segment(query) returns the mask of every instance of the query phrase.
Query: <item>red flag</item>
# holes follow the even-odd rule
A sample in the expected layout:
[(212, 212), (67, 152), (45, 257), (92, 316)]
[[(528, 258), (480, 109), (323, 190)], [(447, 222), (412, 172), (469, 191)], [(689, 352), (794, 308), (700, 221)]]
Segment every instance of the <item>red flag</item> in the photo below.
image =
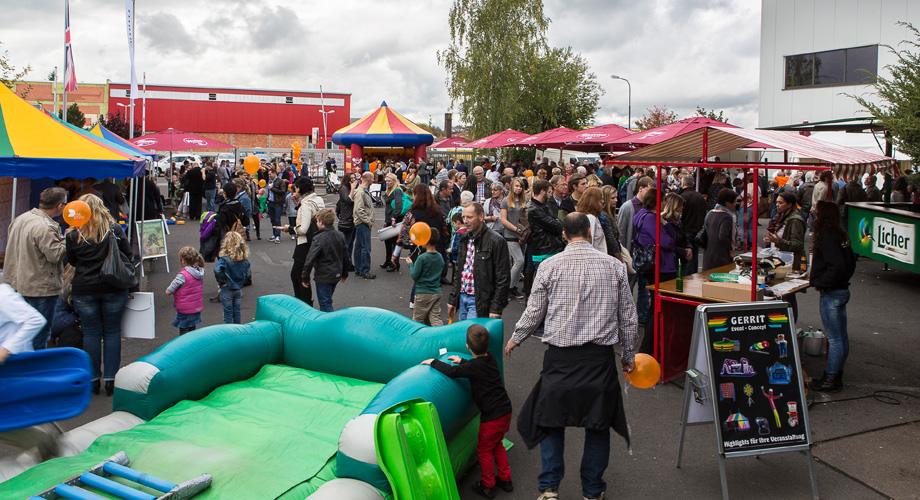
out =
[(64, 79), (63, 79), (66, 91), (75, 91), (78, 87), (75, 75), (73, 57), (71, 43), (71, 38), (69, 16), (69, 0), (65, 0), (65, 58)]

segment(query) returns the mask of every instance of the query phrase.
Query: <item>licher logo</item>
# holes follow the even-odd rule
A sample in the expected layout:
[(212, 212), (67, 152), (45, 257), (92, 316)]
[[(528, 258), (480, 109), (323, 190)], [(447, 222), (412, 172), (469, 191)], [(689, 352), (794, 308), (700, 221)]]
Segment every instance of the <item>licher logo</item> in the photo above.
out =
[(866, 243), (873, 239), (873, 238), (870, 232), (871, 228), (867, 223), (866, 218), (862, 218), (859, 223), (859, 232), (862, 243)]
[(586, 140), (593, 139), (605, 138), (609, 136), (609, 134), (605, 133), (585, 133), (577, 135), (577, 138)]
[(506, 142), (511, 143), (516, 142), (519, 140), (516, 138), (508, 138), (507, 137)]
[(653, 132), (649, 132), (637, 138), (640, 139), (646, 139), (656, 137), (664, 134), (665, 133), (660, 131), (657, 131)]
[(153, 145), (158, 143), (158, 140), (154, 139), (140, 139), (136, 141), (135, 140), (135, 145), (143, 147)]
[(914, 224), (908, 224), (875, 216), (873, 224), (874, 232), (869, 236), (873, 243), (873, 252), (913, 266), (915, 258), (915, 228)]
[(201, 146), (207, 146), (208, 144), (207, 140), (189, 138), (185, 138), (182, 142), (189, 144), (193, 144)]

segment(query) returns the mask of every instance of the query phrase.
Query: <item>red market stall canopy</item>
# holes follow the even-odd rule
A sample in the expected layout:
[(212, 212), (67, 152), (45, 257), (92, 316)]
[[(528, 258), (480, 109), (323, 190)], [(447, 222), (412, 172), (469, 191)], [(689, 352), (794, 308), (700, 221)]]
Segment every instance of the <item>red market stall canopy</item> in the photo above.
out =
[(499, 148), (516, 145), (512, 144), (530, 136), (512, 129), (505, 130), (485, 137), (469, 143), (465, 147), (480, 149), (486, 149)]
[[(704, 117), (693, 117), (656, 128), (650, 129), (613, 140), (605, 143), (609, 146), (623, 150), (638, 149), (662, 142), (704, 127), (720, 127), (737, 128), (736, 126), (719, 121)], [(746, 144), (740, 147), (762, 148), (767, 147), (761, 144)]]
[(233, 149), (234, 146), (218, 141), (194, 134), (171, 128), (155, 133), (149, 134), (129, 140), (134, 145), (143, 148), (159, 151), (181, 151), (194, 149), (211, 148), (222, 148)]
[(466, 147), (468, 141), (462, 137), (458, 136), (453, 136), (443, 140), (430, 145), (429, 148), (432, 149), (436, 149), (457, 148)]
[(575, 132), (574, 130), (566, 127), (558, 127), (522, 139), (513, 144), (505, 147), (544, 147), (540, 144), (548, 142), (554, 138), (570, 133)]
[(80, 179), (89, 178), (101, 179), (111, 177), (122, 179), (142, 175), (146, 161), (119, 150), (101, 139), (96, 140), (72, 130), (59, 121), (31, 105), (16, 95), (4, 85), (0, 85), (0, 176), (21, 177), (33, 179), (48, 178), (58, 179), (72, 177)]
[[(876, 173), (891, 169), (893, 174), (896, 170), (895, 161), (889, 157), (829, 143), (797, 134), (799, 133), (767, 130), (756, 130), (728, 127), (724, 126), (710, 126), (699, 128), (688, 133), (622, 155), (617, 158), (617, 163), (642, 162), (665, 163), (697, 163), (707, 158), (749, 145), (753, 142), (764, 144), (762, 147), (780, 149), (800, 158), (811, 160), (830, 165), (835, 174), (845, 180), (868, 173)], [(762, 164), (766, 168), (770, 168), (770, 164)], [(802, 167), (809, 166), (803, 163)]]
[[(612, 147), (605, 145), (614, 140), (633, 135), (632, 131), (619, 125), (609, 124), (591, 128), (548, 137), (541, 141), (534, 141), (536, 147), (575, 150), (586, 152), (610, 151)], [(612, 148), (616, 150), (625, 148)]]

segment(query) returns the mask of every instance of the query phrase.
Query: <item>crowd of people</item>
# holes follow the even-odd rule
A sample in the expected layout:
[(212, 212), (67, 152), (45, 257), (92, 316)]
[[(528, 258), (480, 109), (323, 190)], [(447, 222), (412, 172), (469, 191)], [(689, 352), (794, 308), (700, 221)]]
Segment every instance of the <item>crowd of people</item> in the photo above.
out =
[[(228, 164), (182, 165), (170, 180), (168, 194), (179, 214), (199, 223), (200, 246), (179, 249), (182, 268), (164, 293), (174, 297), (176, 315), (173, 324), (183, 336), (200, 325), (207, 280), (206, 263), (215, 263), (212, 271), (218, 290), (209, 300), (222, 303), (224, 323), (241, 323), (241, 290), (253, 282), (248, 243), (261, 239), (261, 219), (270, 218), (271, 242), (280, 245), (283, 233), (293, 239), (292, 294), (307, 304), (323, 311), (332, 311), (335, 286), (353, 276), (374, 280), (371, 259), (372, 231), (383, 208), (378, 240), (385, 246), (381, 271), (398, 272), (404, 259), (411, 282), (409, 305), (414, 320), (433, 326), (442, 325), (442, 291), (447, 291), (447, 316), (452, 320), (501, 317), (511, 299), (529, 299), (505, 349), (506, 355), (534, 334), (548, 346), (541, 375), (517, 421), (527, 446), (542, 446), (541, 498), (554, 498), (563, 474), (564, 427), (586, 428), (582, 481), (585, 498), (603, 498), (611, 427), (628, 439), (612, 347), (619, 344), (622, 369), (632, 371), (634, 352), (652, 353), (653, 298), (646, 287), (657, 278), (662, 281), (731, 264), (735, 254), (752, 246), (753, 210), (768, 219), (761, 245), (792, 253), (796, 269), (807, 251), (813, 254), (810, 279), (820, 294), (820, 312), (831, 347), (826, 373), (811, 386), (817, 390), (839, 390), (847, 354), (846, 305), (855, 261), (844, 226), (847, 201), (906, 200), (911, 196), (902, 177), (878, 190), (875, 177), (840, 184), (829, 171), (788, 176), (781, 170), (772, 180), (708, 167), (697, 174), (674, 168), (658, 183), (653, 169), (569, 162), (559, 165), (545, 158), (539, 164), (517, 161), (469, 166), (461, 162), (373, 162), (360, 172), (345, 172), (333, 201), (317, 195), (312, 177), (298, 174), (289, 162), (263, 163), (254, 175)], [(50, 345), (71, 345), (83, 348), (92, 359), (94, 391), (112, 395), (114, 376), (120, 365), (121, 314), (134, 286), (104, 280), (99, 268), (113, 247), (129, 262), (136, 252), (118, 222), (127, 210), (125, 193), (109, 179), (100, 184), (78, 184), (74, 194), (59, 186), (42, 191), (39, 206), (15, 219), (10, 229), (1, 295), (15, 293), (37, 314), (21, 316), (28, 333), (0, 334), (0, 363), (9, 355)], [(483, 422), (488, 440), (479, 451), (485, 468), (476, 492), (491, 499), (495, 488), (511, 488), (510, 470), (494, 444), (510, 426), (510, 408), (498, 394), (487, 412), (501, 422)], [(74, 196), (87, 202), (93, 215), (87, 224), (64, 233), (55, 219)], [(142, 220), (163, 215), (163, 203), (155, 182), (148, 177), (137, 217)], [(477, 377), (469, 370), (493, 365), (484, 361), (457, 370), (432, 362), (432, 366), (451, 376)], [(473, 356), (485, 357), (481, 334), (470, 335)], [(430, 236), (418, 242), (418, 224), (426, 225)], [(805, 247), (808, 233), (813, 230), (811, 249)], [(646, 326), (641, 343), (637, 326)], [(498, 461), (498, 479), (491, 467)]]

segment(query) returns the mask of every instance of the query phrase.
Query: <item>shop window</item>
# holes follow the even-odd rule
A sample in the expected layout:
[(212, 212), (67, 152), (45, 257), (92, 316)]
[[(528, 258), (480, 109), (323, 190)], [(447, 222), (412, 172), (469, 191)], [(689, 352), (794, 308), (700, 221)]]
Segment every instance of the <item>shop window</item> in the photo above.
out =
[(784, 89), (809, 88), (825, 86), (858, 85), (874, 84), (876, 80), (875, 74), (878, 70), (878, 45), (813, 53), (785, 56), (785, 68)]

